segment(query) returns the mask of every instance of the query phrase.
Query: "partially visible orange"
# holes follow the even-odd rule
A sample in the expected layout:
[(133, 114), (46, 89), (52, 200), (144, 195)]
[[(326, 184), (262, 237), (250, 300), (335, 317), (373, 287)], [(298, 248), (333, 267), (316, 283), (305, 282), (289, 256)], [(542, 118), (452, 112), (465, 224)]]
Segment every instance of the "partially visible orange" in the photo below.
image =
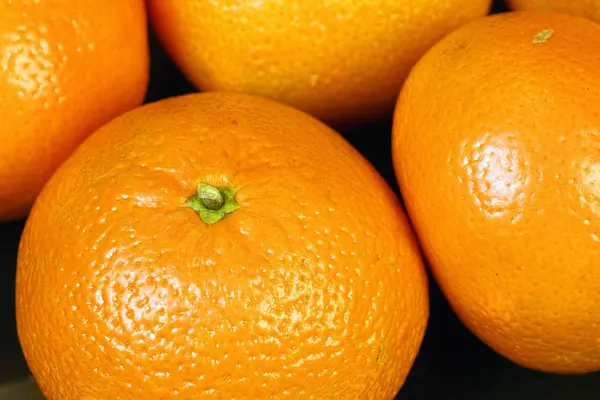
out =
[[(205, 93), (169, 99), (141, 107), (110, 122), (90, 137), (56, 173), (39, 197), (26, 226), (19, 251), (16, 292), (17, 324), (23, 351), (36, 381), (49, 399), (71, 400), (90, 399), (340, 399), (391, 400), (404, 382), (420, 347), (428, 317), (427, 280), (415, 238), (396, 197), (371, 165), (338, 134), (308, 115), (268, 100), (241, 94)], [(196, 199), (198, 183), (229, 188), (237, 207), (202, 213), (204, 219), (229, 211), (224, 218), (208, 226), (188, 204), (188, 198)]]
[(449, 35), (424, 56), (411, 73), (401, 93), (395, 116), (393, 148), (397, 174), (408, 210), (436, 278), (455, 311), (466, 325), (493, 349), (521, 365), (545, 371), (568, 373), (580, 373), (600, 370), (600, 44), (600, 24), (565, 14), (522, 12), (499, 15), (476, 21)]
[(578, 16), (586, 17), (600, 23), (600, 0), (507, 0), (507, 4), (511, 9), (519, 11), (529, 10), (532, 11), (551, 11), (567, 13)]
[(463, 24), (489, 13), (491, 0), (360, 0), (356, 1), (334, 0), (239, 1), (149, 0), (148, 5), (152, 24), (164, 46), (190, 80), (199, 88), (206, 91), (231, 91), (258, 94), (285, 102), (310, 113), (331, 124), (345, 126), (391, 114), (401, 85), (412, 66), (426, 50), (445, 35)]
[(79, 0), (45, 1), (11, 0), (0, 3), (0, 221), (22, 218), (27, 214), (35, 198), (47, 180), (55, 170), (90, 133), (109, 120), (141, 103), (145, 94), (149, 71), (146, 18), (143, 0)]

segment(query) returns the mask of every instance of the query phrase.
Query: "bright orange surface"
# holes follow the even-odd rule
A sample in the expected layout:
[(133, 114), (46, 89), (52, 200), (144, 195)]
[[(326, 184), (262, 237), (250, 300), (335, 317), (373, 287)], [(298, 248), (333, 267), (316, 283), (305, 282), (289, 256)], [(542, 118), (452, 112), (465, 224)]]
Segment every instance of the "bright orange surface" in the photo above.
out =
[(498, 352), (522, 365), (546, 371), (570, 373), (600, 370), (600, 91), (600, 25), (581, 18), (557, 14), (515, 13), (484, 18), (450, 35), (428, 53), (414, 69), (401, 94), (395, 116), (393, 149), (397, 174), (410, 215), (434, 273), (455, 311), (471, 330)]
[(445, 35), (465, 23), (487, 14), (492, 0), (327, 0), (244, 1), (148, 0), (148, 7), (152, 24), (166, 49), (192, 82), (202, 90), (219, 90), (259, 94), (285, 102), (310, 113), (331, 124), (348, 126), (391, 114), (402, 83), (410, 69), (424, 52)]
[[(244, 399), (392, 399), (402, 384), (420, 347), (428, 315), (427, 282), (417, 245), (397, 199), (377, 172), (339, 135), (306, 114), (270, 101), (245, 95), (214, 93), (179, 97), (144, 106), (117, 119), (100, 129), (65, 163), (43, 191), (26, 226), (19, 253), (16, 290), (18, 330), (24, 353), (39, 385), (49, 399), (178, 399), (201, 398)], [(205, 225), (194, 211), (183, 204), (195, 193), (197, 182), (237, 188), (236, 199), (242, 207), (214, 225)]]
[(22, 218), (26, 215), (43, 185), (55, 170), (92, 131), (119, 114), (142, 103), (147, 84), (149, 65), (145, 11), (143, 0), (96, 0), (44, 1), (10, 0), (0, 2), (0, 221)]

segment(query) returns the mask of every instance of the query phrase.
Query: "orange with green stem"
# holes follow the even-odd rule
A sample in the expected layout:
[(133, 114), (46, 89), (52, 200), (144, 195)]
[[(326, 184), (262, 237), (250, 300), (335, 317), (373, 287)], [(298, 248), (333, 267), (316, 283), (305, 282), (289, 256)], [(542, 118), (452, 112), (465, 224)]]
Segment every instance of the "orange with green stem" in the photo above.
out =
[(17, 317), (19, 337), (32, 373), (47, 397), (65, 400), (87, 398), (183, 399), (187, 398), (272, 399), (392, 399), (402, 385), (418, 352), (428, 318), (427, 280), (416, 242), (398, 200), (372, 166), (334, 131), (300, 111), (254, 96), (207, 92), (149, 104), (116, 119), (91, 136), (57, 172), (38, 199), (22, 236), (17, 273)]

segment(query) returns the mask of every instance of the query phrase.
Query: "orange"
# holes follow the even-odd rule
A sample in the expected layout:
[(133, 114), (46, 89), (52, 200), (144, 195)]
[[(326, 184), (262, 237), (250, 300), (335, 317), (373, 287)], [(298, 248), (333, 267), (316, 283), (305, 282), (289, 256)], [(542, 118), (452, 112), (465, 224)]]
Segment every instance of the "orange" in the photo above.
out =
[(525, 12), (504, 14), (482, 19), (462, 28), (441, 41), (416, 65), (401, 93), (394, 120), (393, 149), (397, 175), (410, 216), (437, 281), (461, 320), (480, 338), (499, 353), (524, 366), (549, 372), (578, 373), (600, 370), (600, 111), (600, 25), (569, 15)]
[(589, 18), (598, 22), (600, 22), (600, 0), (507, 0), (508, 6), (514, 10), (525, 10), (548, 11), (553, 11), (566, 13)]
[(140, 104), (145, 94), (149, 70), (146, 19), (143, 0), (72, 0), (50, 1), (9, 0), (0, 2), (0, 142), (0, 221), (18, 219), (25, 216), (45, 183), (54, 171), (90, 133), (115, 116)]
[(427, 281), (418, 248), (399, 202), (376, 171), (339, 135), (306, 114), (271, 101), (241, 94), (213, 93), (183, 96), (148, 105), (121, 116), (98, 131), (60, 168), (41, 194), (28, 221), (20, 247), (16, 285), (18, 333), (31, 371), (48, 399), (179, 399), (202, 398), (241, 399), (392, 399), (401, 386), (420, 347), (428, 315)]
[(487, 14), (492, 0), (410, 0), (332, 0), (241, 1), (149, 0), (148, 5), (152, 24), (167, 51), (190, 80), (201, 90), (244, 92), (262, 95), (293, 105), (333, 125), (345, 127), (390, 115), (402, 83), (412, 66), (426, 50), (445, 35), (465, 23)]

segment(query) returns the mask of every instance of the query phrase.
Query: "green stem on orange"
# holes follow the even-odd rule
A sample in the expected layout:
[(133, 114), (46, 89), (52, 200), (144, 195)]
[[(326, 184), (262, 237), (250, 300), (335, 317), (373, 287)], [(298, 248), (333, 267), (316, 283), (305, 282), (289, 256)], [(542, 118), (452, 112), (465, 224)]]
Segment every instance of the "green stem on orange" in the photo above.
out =
[(203, 222), (209, 225), (215, 224), (240, 207), (235, 198), (235, 188), (229, 187), (224, 187), (218, 188), (209, 184), (200, 182), (197, 187), (197, 193), (188, 198), (185, 204), (196, 212), (200, 217)]

